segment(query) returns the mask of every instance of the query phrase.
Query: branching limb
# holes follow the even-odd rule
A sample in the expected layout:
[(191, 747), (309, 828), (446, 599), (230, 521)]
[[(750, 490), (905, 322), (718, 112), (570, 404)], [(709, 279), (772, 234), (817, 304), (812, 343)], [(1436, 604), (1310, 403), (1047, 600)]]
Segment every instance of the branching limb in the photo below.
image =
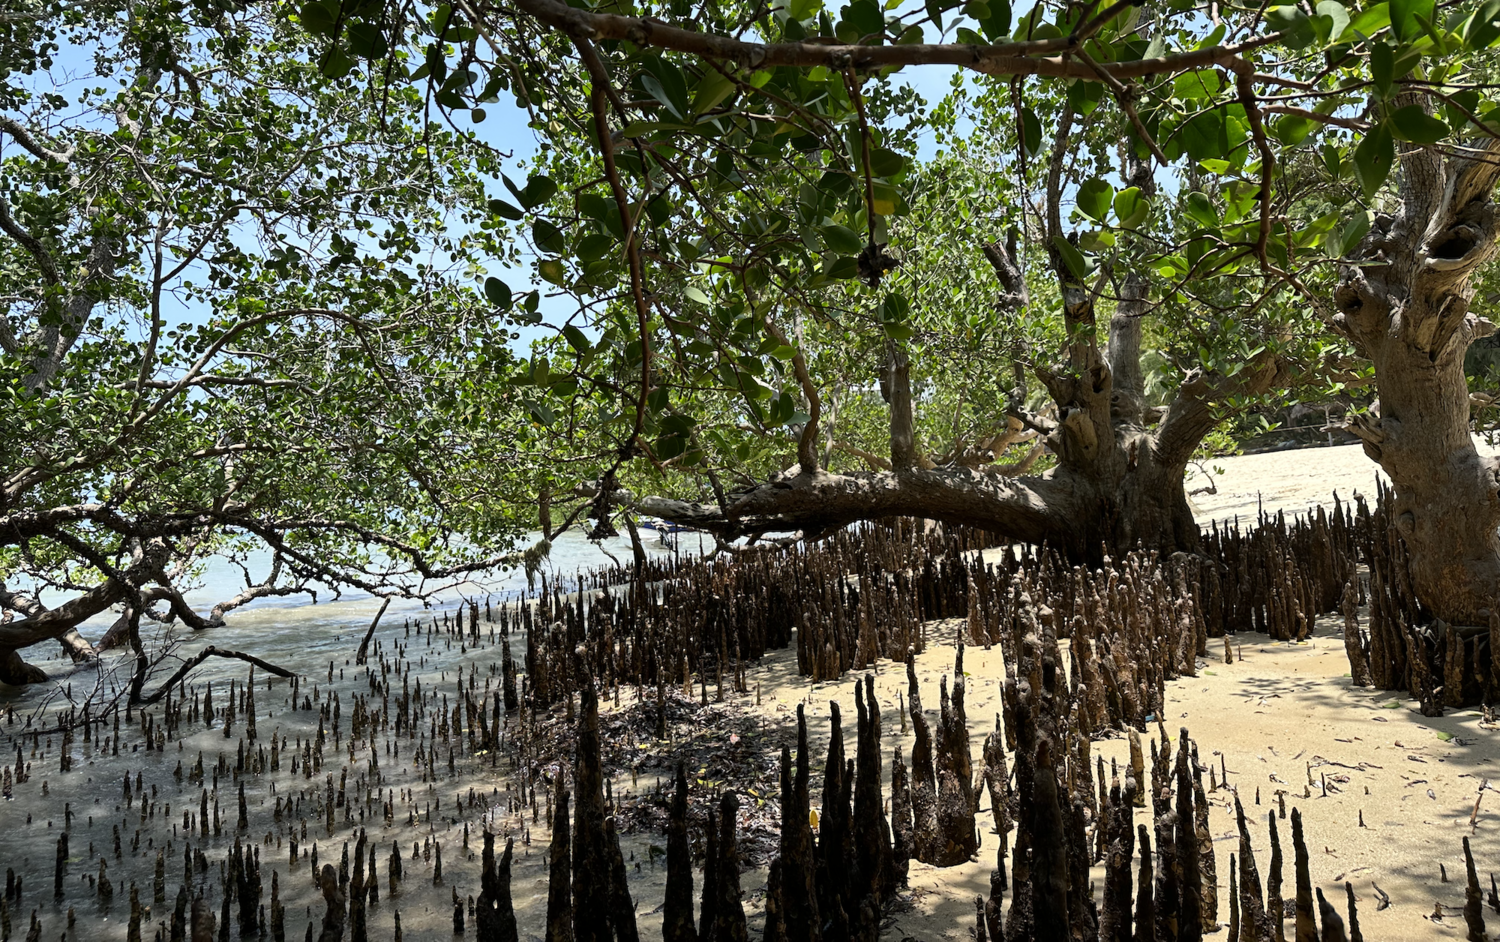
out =
[[(916, 44), (862, 45), (802, 42), (762, 44), (671, 26), (652, 18), (592, 12), (553, 0), (517, 0), (515, 6), (523, 13), (570, 36), (596, 40), (627, 40), (638, 45), (667, 49), (756, 69), (823, 66), (837, 72), (852, 68), (868, 72), (888, 66), (923, 65), (953, 65), (994, 76), (1035, 75), (1095, 80), (1095, 71), (1067, 56), (1087, 38), (1076, 33), (1050, 39), (1015, 42), (986, 46), (970, 44)], [(1229, 46), (1220, 45), (1102, 66), (1118, 80), (1217, 66), (1234, 67), (1249, 51), (1283, 41), (1282, 32), (1272, 32)]]
[(815, 474), (819, 471), (818, 444), (818, 432), (821, 413), (821, 400), (817, 386), (811, 378), (801, 343), (793, 346), (785, 335), (768, 317), (764, 322), (765, 330), (783, 346), (792, 346), (795, 351), (792, 360), (795, 377), (798, 381), (808, 405), (809, 420), (804, 426), (798, 440), (797, 451), (799, 466), (802, 473)]
[(637, 443), (644, 428), (648, 396), (651, 385), (652, 355), (649, 330), (650, 312), (644, 285), (644, 275), (635, 216), (618, 171), (606, 105), (612, 87), (605, 65), (584, 32), (572, 32), (572, 37), (590, 77), (591, 85), (591, 102), (596, 134), (608, 181), (620, 215), (625, 235), (624, 246), (629, 272), (632, 299), (637, 319), (638, 338), (641, 345), (641, 376), (632, 441)]
[(295, 676), (294, 672), (249, 654), (238, 651), (219, 649), (210, 644), (181, 665), (176, 672), (151, 695), (133, 699), (138, 705), (149, 705), (159, 701), (191, 671), (211, 657), (220, 657), (245, 661), (273, 675), (288, 678)]
[(1247, 64), (1236, 69), (1236, 87), (1240, 102), (1244, 106), (1251, 136), (1260, 155), (1259, 225), (1256, 246), (1256, 255), (1264, 272), (1271, 272), (1273, 265), (1267, 253), (1272, 227), (1271, 205), (1273, 189), (1272, 173), (1276, 164), (1274, 151), (1267, 137), (1264, 121), (1254, 88), (1253, 69)]
[(895, 341), (887, 341), (887, 364), (881, 385), (882, 391), (889, 405), (889, 434), (892, 469), (899, 472), (917, 466), (919, 458), (917, 449), (910, 383), (910, 362), (905, 347)]
[(839, 440), (834, 440), (833, 449), (859, 458), (866, 462), (872, 470), (883, 471), (891, 471), (891, 464), (887, 459), (847, 442)]
[(1126, 85), (1104, 68), (1080, 46), (1073, 53), (1101, 79), (1114, 95), (1118, 104), (1129, 120), (1138, 138), (1145, 144), (1161, 166), (1166, 167), (1170, 162), (1139, 116), (1133, 102), (1134, 94), (1133, 88)]
[(74, 152), (73, 148), (54, 149), (43, 144), (30, 131), (10, 117), (0, 116), (0, 131), (7, 133), (23, 148), (38, 158), (63, 165), (70, 164)]
[(27, 253), (35, 264), (44, 282), (49, 286), (55, 287), (61, 283), (55, 261), (41, 241), (19, 224), (11, 215), (8, 200), (0, 197), (0, 230), (17, 242)]
[(1158, 459), (1163, 465), (1184, 467), (1203, 438), (1221, 420), (1214, 407), (1226, 398), (1261, 394), (1286, 383), (1289, 378), (1288, 368), (1275, 354), (1265, 351), (1233, 377), (1195, 370), (1184, 380), (1154, 435), (1154, 448)]
[(96, 588), (83, 593), (56, 607), (8, 624), (0, 625), (0, 649), (20, 649), (51, 638), (58, 638), (84, 621), (126, 598), (135, 586), (147, 582), (160, 567), (162, 548), (154, 547), (143, 558), (121, 573), (121, 578), (109, 578)]
[(1012, 227), (1003, 245), (998, 238), (982, 245), (983, 253), (994, 271), (1004, 290), (997, 300), (997, 306), (1003, 311), (1017, 313), (1023, 310), (1029, 302), (1029, 293), (1019, 263), (1017, 251), (1017, 231)]
[(648, 496), (634, 501), (637, 508), (670, 521), (710, 532), (729, 540), (743, 536), (758, 537), (770, 533), (823, 533), (857, 521), (893, 515), (913, 516), (979, 526), (1026, 541), (1040, 542), (1068, 529), (1059, 523), (1072, 514), (1083, 514), (1088, 503), (1085, 490), (1047, 478), (1029, 478), (1010, 481), (965, 468), (911, 469), (905, 471), (836, 475), (824, 473), (814, 477), (782, 477), (733, 497), (727, 514), (715, 506)]

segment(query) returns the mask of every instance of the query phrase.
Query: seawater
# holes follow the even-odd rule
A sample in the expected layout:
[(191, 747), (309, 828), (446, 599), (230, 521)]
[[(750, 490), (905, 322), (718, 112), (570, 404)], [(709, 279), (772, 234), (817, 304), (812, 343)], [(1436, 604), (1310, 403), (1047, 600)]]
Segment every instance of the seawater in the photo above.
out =
[[(258, 599), (228, 613), (223, 626), (198, 632), (182, 625), (162, 626), (143, 620), (141, 633), (149, 651), (171, 650), (173, 658), (188, 658), (206, 645), (248, 653), (301, 674), (326, 673), (328, 662), (351, 656), (382, 601), (358, 589), (336, 593), (326, 585), (313, 585), (317, 601), (306, 594)], [(131, 660), (127, 651), (108, 652), (99, 666), (75, 667), (58, 646), (43, 643), (22, 652), (27, 661), (45, 670), (54, 682), (21, 689), (0, 685), (0, 705), (22, 710), (69, 700), (78, 702), (98, 685), (117, 691), (127, 678)], [(456, 609), (468, 600), (498, 604), (516, 601), (530, 589), (525, 572), (518, 567), (507, 572), (492, 572), (443, 589), (423, 599), (394, 598), (382, 618), (383, 627)], [(539, 591), (544, 574), (550, 587), (572, 587), (592, 571), (615, 566), (613, 558), (628, 565), (633, 555), (628, 534), (595, 543), (574, 530), (556, 539), (534, 582)], [(226, 561), (215, 559), (183, 597), (201, 614), (245, 588), (244, 571)], [(643, 547), (652, 559), (690, 558), (712, 550), (712, 538), (699, 534), (680, 534), (675, 545), (663, 544), (652, 531), (641, 530)], [(243, 676), (248, 664), (211, 658), (192, 673), (192, 682)], [(88, 639), (97, 640), (118, 614), (109, 611), (86, 622), (79, 629)], [(254, 578), (270, 569), (270, 554), (255, 554), (244, 563)], [(43, 594), (44, 601), (53, 606), (66, 597)], [(532, 545), (541, 535), (531, 532), (522, 546)], [(162, 678), (170, 674), (170, 660), (159, 673)]]

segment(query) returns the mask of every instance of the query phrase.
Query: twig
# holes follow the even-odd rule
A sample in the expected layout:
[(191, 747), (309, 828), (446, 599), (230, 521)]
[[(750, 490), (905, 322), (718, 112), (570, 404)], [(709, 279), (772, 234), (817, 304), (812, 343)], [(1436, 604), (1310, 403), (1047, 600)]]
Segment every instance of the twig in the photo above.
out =
[(1079, 47), (1073, 51), (1074, 55), (1092, 69), (1095, 73), (1113, 92), (1121, 108), (1129, 119), (1136, 133), (1151, 152), (1161, 166), (1168, 166), (1170, 162), (1165, 155), (1140, 118), (1131, 100), (1133, 96), (1132, 90), (1098, 64), (1083, 48)]
[(1251, 135), (1261, 155), (1259, 204), (1260, 208), (1259, 230), (1256, 246), (1256, 253), (1263, 271), (1269, 271), (1272, 267), (1267, 254), (1272, 225), (1271, 211), (1272, 173), (1275, 162), (1274, 153), (1267, 138), (1252, 79), (1252, 70), (1248, 65), (1236, 70), (1236, 83), (1238, 95), (1245, 109)]
[(263, 660), (255, 656), (238, 651), (222, 650), (210, 644), (183, 664), (155, 693), (135, 701), (140, 705), (150, 705), (160, 700), (194, 668), (200, 665), (210, 657), (221, 657), (241, 660), (249, 663), (277, 676), (288, 678), (295, 676), (294, 672)]

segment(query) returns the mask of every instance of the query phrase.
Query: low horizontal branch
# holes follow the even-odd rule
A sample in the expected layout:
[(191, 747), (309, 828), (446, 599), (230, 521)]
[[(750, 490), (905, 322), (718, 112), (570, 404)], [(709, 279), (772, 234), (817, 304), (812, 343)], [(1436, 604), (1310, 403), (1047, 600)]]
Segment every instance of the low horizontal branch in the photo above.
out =
[(211, 657), (219, 657), (242, 660), (260, 668), (274, 675), (286, 678), (295, 676), (294, 672), (244, 652), (220, 649), (209, 645), (181, 665), (175, 673), (154, 693), (137, 701), (140, 705), (150, 705), (165, 697), (170, 690), (184, 679), (189, 672)]
[(1069, 531), (1068, 521), (1085, 519), (1098, 509), (1083, 481), (1045, 476), (1004, 479), (969, 468), (947, 468), (837, 475), (823, 472), (779, 478), (732, 496), (725, 511), (714, 505), (651, 496), (633, 500), (634, 508), (677, 524), (704, 530), (727, 539), (799, 531), (810, 536), (825, 534), (856, 522), (892, 516), (912, 516), (983, 528), (1023, 542), (1041, 542)]

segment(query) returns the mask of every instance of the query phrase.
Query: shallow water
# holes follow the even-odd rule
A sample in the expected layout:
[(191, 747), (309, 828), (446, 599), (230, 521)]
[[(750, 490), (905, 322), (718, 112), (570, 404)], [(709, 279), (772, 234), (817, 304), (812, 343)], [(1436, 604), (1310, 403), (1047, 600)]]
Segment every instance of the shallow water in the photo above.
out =
[[(176, 657), (190, 657), (206, 644), (248, 653), (300, 673), (326, 671), (329, 661), (354, 650), (382, 601), (356, 589), (337, 596), (323, 586), (316, 602), (306, 595), (258, 599), (227, 614), (225, 626), (200, 632), (181, 626), (168, 628), (143, 622), (142, 633), (150, 651), (172, 645)], [(529, 592), (526, 574), (518, 569), (467, 582), (423, 600), (394, 598), (382, 618), (382, 626), (453, 610), (465, 600), (490, 601), (494, 604), (514, 601)], [(0, 706), (27, 710), (65, 698), (70, 686), (73, 698), (80, 701), (100, 676), (92, 667), (79, 672), (57, 647), (43, 643), (24, 652), (25, 659), (46, 671), (57, 682), (20, 689), (0, 685)], [(534, 583), (539, 590), (544, 576), (549, 585), (573, 586), (593, 571), (614, 566), (606, 551), (624, 562), (631, 558), (630, 539), (624, 534), (596, 545), (575, 529), (558, 538)], [(184, 598), (202, 612), (245, 588), (241, 569), (218, 560)], [(692, 558), (713, 545), (702, 535), (681, 535), (679, 544), (668, 547), (643, 530), (643, 546), (653, 559)], [(209, 661), (193, 672), (194, 682), (242, 676), (246, 665)], [(105, 655), (104, 678), (120, 677), (112, 687), (107, 678), (105, 689), (116, 689), (128, 671), (122, 652)], [(87, 638), (98, 639), (117, 615), (109, 611), (84, 623), (79, 629)], [(269, 560), (249, 559), (252, 574), (264, 570)], [(51, 605), (62, 600), (44, 597)]]
[[(490, 709), (500, 689), (501, 638), (484, 605), (517, 600), (527, 588), (524, 574), (512, 571), (427, 601), (393, 600), (374, 635), (368, 667), (354, 666), (355, 653), (380, 600), (351, 594), (335, 601), (266, 600), (229, 614), (225, 626), (200, 632), (180, 627), (143, 626), (149, 649), (171, 648), (145, 689), (156, 690), (181, 660), (207, 645), (250, 653), (300, 675), (300, 693), (293, 702), (293, 681), (254, 672), (255, 741), (248, 740), (244, 708), (226, 725), (231, 682), (243, 697), (250, 664), (212, 657), (189, 675), (188, 695), (196, 698), (212, 687), (217, 716), (210, 722), (186, 718), (160, 751), (146, 749), (141, 710), (74, 737), (71, 771), (62, 771), (63, 736), (56, 729), (70, 707), (120, 698), (132, 665), (124, 652), (111, 652), (97, 665), (76, 668), (47, 644), (25, 652), (54, 679), (22, 690), (0, 687), (0, 760), (17, 780), (0, 806), (0, 825), (10, 833), (0, 844), (0, 864), (21, 879), (21, 897), (8, 903), (12, 934), (22, 938), (33, 910), (43, 922), (43, 938), (58, 938), (72, 914), (76, 921), (66, 938), (124, 939), (132, 882), (151, 911), (142, 926), (143, 938), (165, 929), (185, 872), (184, 849), (205, 854), (209, 868), (192, 871), (190, 887), (219, 915), (221, 873), (236, 838), (260, 854), (263, 904), (270, 917), (272, 871), (277, 871), (288, 937), (301, 939), (309, 923), (316, 932), (324, 908), (308, 854), (316, 844), (319, 864), (339, 864), (346, 842), (352, 854), (357, 828), (364, 827), (376, 852), (380, 902), (368, 911), (370, 938), (391, 939), (398, 910), (408, 939), (452, 935), (453, 890), (465, 899), (478, 894), (483, 827), (497, 832), (497, 856), (507, 835), (516, 838), (513, 891), (517, 913), (546, 903), (546, 788), (538, 787), (538, 843), (526, 844), (534, 821), (530, 809), (515, 810), (521, 787), (508, 759), (476, 748), (472, 729), (441, 732), (458, 703), (461, 682)], [(558, 540), (545, 569), (551, 585), (568, 585), (608, 557), (577, 535)], [(212, 572), (191, 600), (202, 608), (239, 586)], [(465, 598), (478, 601), (480, 641), (453, 621)], [(70, 834), (61, 901), (54, 898), (53, 879), (58, 836)], [(317, 740), (320, 722), (325, 736), (320, 767), (309, 777), (301, 766), (304, 748)], [(399, 840), (406, 877), (393, 898), (388, 885), (389, 857)], [(164, 852), (166, 901), (152, 908), (157, 851)], [(351, 737), (357, 697), (368, 703), (366, 729), (357, 741)], [(113, 887), (113, 900), (102, 900), (94, 886), (102, 859)], [(396, 730), (403, 696), (418, 711), (409, 729)], [(244, 786), (249, 826), (237, 829), (239, 786)], [(143, 713), (162, 731), (167, 707), (160, 702)], [(518, 663), (524, 658), (525, 637), (517, 630), (508, 637)], [(327, 824), (329, 789), (346, 799)], [(659, 865), (634, 876), (645, 884), (664, 878)], [(111, 618), (101, 616), (82, 630), (96, 638)], [(540, 921), (522, 920), (523, 939), (541, 930)], [(651, 541), (647, 552), (669, 557), (677, 551)], [(278, 744), (280, 771), (269, 769), (272, 739)], [(608, 549), (628, 560), (628, 537)], [(201, 754), (205, 780), (189, 780)], [(650, 863), (646, 845), (626, 847)], [(302, 844), (298, 861), (290, 857), (293, 836)], [(206, 796), (208, 834), (199, 816)], [(433, 883), (439, 853), (443, 880)], [(123, 799), (128, 776), (134, 801)], [(698, 549), (684, 540), (682, 556)]]

